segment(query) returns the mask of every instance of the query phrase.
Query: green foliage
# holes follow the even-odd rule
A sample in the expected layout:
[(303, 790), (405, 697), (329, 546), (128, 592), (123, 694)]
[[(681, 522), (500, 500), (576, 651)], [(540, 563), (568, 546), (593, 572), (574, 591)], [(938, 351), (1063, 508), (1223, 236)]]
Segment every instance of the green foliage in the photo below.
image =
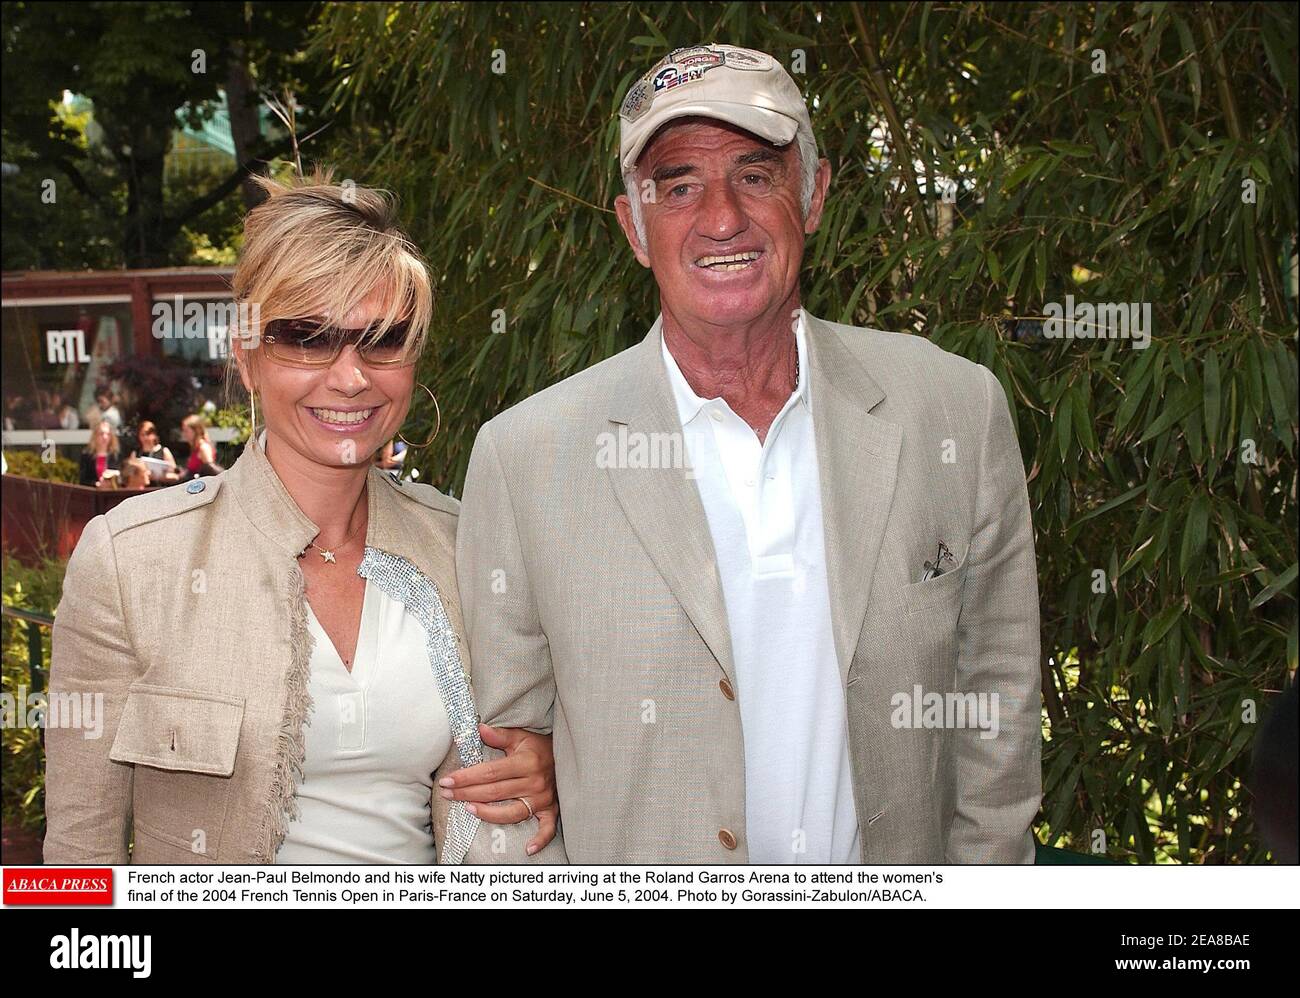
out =
[[(116, 194), (99, 198), (70, 184), (49, 186), (56, 172), (40, 160), (33, 148), (5, 130), (3, 145), (4, 161), (13, 163), (18, 171), (0, 185), (0, 203), (5, 237), (0, 257), (4, 270), (39, 269), (107, 269), (121, 265), (120, 228), (115, 219), (122, 206)], [(86, 115), (73, 113), (60, 104), (50, 114), (69, 134), (68, 142), (85, 155), (86, 145), (85, 131)], [(99, 174), (99, 164), (86, 164), (85, 173)], [(51, 193), (57, 200), (49, 203)]]
[[(197, 4), (92, 2), (62, 3), (3, 2), (0, 6), (4, 51), (2, 78), (5, 99), (0, 108), (4, 160), (19, 171), (4, 187), (5, 268), (150, 267), (226, 258), (246, 168), (258, 169), (264, 159), (288, 148), (286, 142), (232, 130), (237, 160), (224, 175), (193, 178), (202, 184), (165, 183), (165, 163), (181, 111), (192, 128), (214, 115), (218, 92), (245, 94), (255, 103), (259, 86), (268, 92), (310, 85), (299, 52), (316, 4), (301, 2), (249, 3), (220, 1)], [(65, 90), (92, 101), (96, 142), (88, 143), (86, 121), (73, 119), (59, 106)], [(42, 200), (51, 181), (56, 200)]]
[(208, 421), (211, 427), (227, 428), (236, 430), (238, 435), (230, 442), (241, 446), (247, 439), (251, 431), (250, 422), (250, 412), (248, 407), (243, 405), (237, 405), (227, 408), (219, 409)]
[(232, 428), (238, 434), (230, 441), (217, 445), (217, 462), (225, 468), (231, 467), (241, 451), (251, 432), (250, 413), (248, 406), (241, 404), (235, 404), (229, 407), (220, 409), (208, 420), (209, 427)]
[[(43, 823), (44, 762), (39, 729), (16, 724), (4, 728), (2, 733), (3, 799), (3, 819), (6, 825), (11, 824), (34, 830), (41, 828)], [(3, 559), (3, 604), (52, 615), (60, 597), (66, 562), (51, 560), (37, 567), (29, 567), (6, 555)], [(0, 648), (3, 654), (3, 692), (21, 704), (20, 692), (26, 691), (28, 698), (33, 691), (29, 666), (27, 622), (5, 617), (0, 624)], [(48, 670), (50, 650), (50, 629), (42, 626), (42, 668)]]
[[(179, 228), (170, 248), (170, 258), (183, 265), (232, 266), (237, 262), (237, 249), (242, 239), (242, 225), (246, 207), (237, 188)], [(226, 176), (210, 166), (206, 169), (194, 169), (177, 179), (168, 178), (164, 186), (164, 199), (169, 203), (183, 203), (193, 189), (211, 190), (218, 188)]]
[(38, 452), (30, 450), (10, 450), (4, 455), (7, 466), (7, 473), (22, 476), (57, 481), (75, 483), (79, 480), (79, 467), (77, 463), (57, 453), (53, 462), (44, 461)]
[[(1102, 831), (1109, 856), (1143, 861), (1250, 862), (1262, 860), (1245, 788), (1253, 702), (1262, 712), (1296, 666), (1296, 322), (1281, 252), (1296, 234), (1296, 15), (1292, 5), (566, 4), (330, 5), (317, 28), (315, 54), (332, 60), (339, 120), (332, 156), (356, 182), (394, 189), (439, 281), (438, 317), (420, 377), (440, 394), (445, 426), (437, 449), (420, 455), (422, 479), (455, 490), (478, 426), (498, 410), (639, 340), (656, 313), (653, 281), (634, 261), (609, 209), (622, 184), (616, 170), (617, 102), (630, 81), (673, 46), (713, 40), (762, 48), (788, 64), (803, 50), (815, 130), (835, 173), (828, 211), (805, 256), (804, 300), (815, 315), (919, 333), (994, 370), (1013, 402), (1033, 500), (1042, 600), (1045, 680), (1044, 841), (1089, 851)], [(1155, 333), (1147, 350), (1122, 341), (1052, 340), (1011, 334), (1068, 293), (1080, 301), (1150, 303)], [(940, 178), (958, 181), (955, 205), (939, 205)], [(423, 439), (433, 415), (419, 410), (407, 435)], [(492, 73), (493, 51), (505, 53), (506, 73)], [(1256, 184), (1256, 203), (1242, 201), (1246, 180)]]

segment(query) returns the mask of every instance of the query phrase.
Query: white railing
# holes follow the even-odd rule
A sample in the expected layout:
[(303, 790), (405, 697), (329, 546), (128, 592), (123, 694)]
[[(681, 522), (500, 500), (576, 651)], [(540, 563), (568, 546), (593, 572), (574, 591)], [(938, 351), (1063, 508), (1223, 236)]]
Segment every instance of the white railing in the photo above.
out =
[[(89, 443), (91, 432), (89, 428), (71, 430), (61, 429), (6, 430), (0, 433), (0, 443), (7, 447), (28, 446), (44, 446), (47, 440), (59, 446), (85, 445)], [(237, 432), (234, 428), (212, 427), (208, 429), (209, 438), (215, 443), (227, 443), (235, 438)]]

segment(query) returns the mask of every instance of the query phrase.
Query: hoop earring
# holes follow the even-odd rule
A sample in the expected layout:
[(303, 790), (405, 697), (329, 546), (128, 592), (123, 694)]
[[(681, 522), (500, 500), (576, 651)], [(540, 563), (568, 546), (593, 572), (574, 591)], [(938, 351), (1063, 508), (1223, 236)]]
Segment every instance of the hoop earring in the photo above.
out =
[(440, 431), (441, 419), (440, 407), (434, 394), (426, 385), (417, 382), (416, 385), (427, 392), (430, 396), (435, 406), (436, 418), (436, 423), (434, 433), (427, 441), (419, 445), (415, 445), (408, 440), (399, 432), (398, 439), (413, 449), (422, 449), (430, 445), (437, 436)]

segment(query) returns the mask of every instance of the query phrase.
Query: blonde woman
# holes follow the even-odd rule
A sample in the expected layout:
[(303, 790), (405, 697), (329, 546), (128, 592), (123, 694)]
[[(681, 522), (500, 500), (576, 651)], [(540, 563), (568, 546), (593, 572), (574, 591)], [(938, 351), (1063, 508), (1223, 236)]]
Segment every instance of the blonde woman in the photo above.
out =
[(81, 485), (98, 486), (103, 479), (106, 471), (118, 471), (120, 467), (120, 445), (117, 434), (110, 422), (102, 419), (96, 424), (87, 448), (81, 453), (79, 471), (79, 481)]
[(399, 483), (373, 466), (373, 455), (400, 430), (409, 408), (432, 305), (428, 272), (380, 192), (336, 186), (321, 176), (288, 187), (265, 182), (270, 198), (249, 213), (233, 284), (237, 301), (258, 307), (261, 322), (232, 342), (232, 361), (254, 407), (253, 432), (238, 461), (225, 473), (128, 500), (89, 523), (70, 562), (54, 631), (50, 693), (102, 696), (102, 738), (52, 726), (47, 732), (47, 863), (114, 863), (131, 862), (392, 863), (559, 860), (550, 737), (478, 726), (453, 565), (457, 504), (428, 485)]

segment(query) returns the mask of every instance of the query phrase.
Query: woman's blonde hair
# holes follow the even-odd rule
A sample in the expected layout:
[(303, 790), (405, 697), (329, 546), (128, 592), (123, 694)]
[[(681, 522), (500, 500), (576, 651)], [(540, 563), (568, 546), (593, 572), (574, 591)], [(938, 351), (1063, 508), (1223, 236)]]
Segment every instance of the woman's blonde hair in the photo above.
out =
[(91, 436), (90, 445), (93, 451), (94, 443), (94, 438), (102, 428), (107, 427), (108, 431), (108, 453), (115, 455), (120, 455), (120, 441), (116, 430), (111, 422), (105, 419), (101, 419), (95, 426)]
[[(420, 252), (398, 225), (395, 204), (387, 192), (358, 186), (349, 181), (333, 184), (333, 170), (318, 168), (308, 176), (285, 182), (259, 176), (253, 178), (269, 196), (245, 216), (243, 244), (231, 283), (236, 303), (255, 305), (261, 325), (276, 319), (326, 317), (339, 321), (372, 296), (379, 294), (387, 307), (384, 315), (371, 329), (366, 341), (377, 341), (396, 323), (410, 321), (405, 350), (413, 357), (422, 349), (432, 314), (432, 283)], [(260, 343), (261, 329), (236, 331), (249, 348)]]

